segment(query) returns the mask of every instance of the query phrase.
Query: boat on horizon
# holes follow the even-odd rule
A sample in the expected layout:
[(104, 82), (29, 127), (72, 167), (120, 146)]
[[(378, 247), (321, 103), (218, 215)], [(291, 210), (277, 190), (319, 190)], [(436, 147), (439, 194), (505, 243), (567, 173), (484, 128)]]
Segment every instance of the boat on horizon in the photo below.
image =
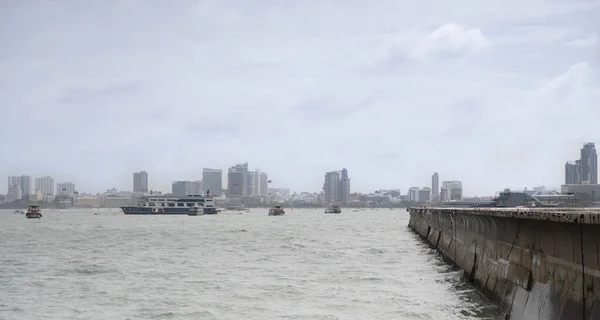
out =
[(171, 197), (155, 196), (151, 195), (142, 197), (136, 206), (125, 206), (121, 207), (124, 214), (131, 215), (152, 215), (159, 214), (163, 215), (178, 214), (189, 214), (191, 208), (197, 208), (198, 212), (202, 212), (203, 215), (208, 214), (217, 214), (217, 209), (214, 204), (214, 198), (207, 192), (206, 196), (196, 194), (183, 197)]
[(341, 213), (341, 209), (340, 206), (334, 205), (330, 205), (325, 211), (325, 213), (339, 214)]
[(40, 206), (36, 205), (30, 205), (28, 208), (26, 215), (26, 218), (31, 219), (38, 219), (42, 217), (41, 210)]
[(282, 206), (278, 205), (275, 205), (269, 209), (269, 211), (268, 215), (271, 216), (280, 216), (285, 215), (285, 211)]

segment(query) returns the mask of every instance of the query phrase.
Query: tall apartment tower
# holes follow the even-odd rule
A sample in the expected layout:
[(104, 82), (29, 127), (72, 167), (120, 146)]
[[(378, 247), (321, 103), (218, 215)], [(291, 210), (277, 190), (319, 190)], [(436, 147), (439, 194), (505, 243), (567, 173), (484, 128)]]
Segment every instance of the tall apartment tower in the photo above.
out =
[(343, 168), (341, 172), (341, 178), (339, 182), (339, 199), (338, 199), (340, 203), (345, 204), (349, 202), (350, 198), (350, 180), (349, 178), (347, 169)]
[(565, 166), (565, 184), (579, 184), (581, 180), (579, 176), (580, 165), (580, 161), (578, 160), (576, 161), (571, 161), (566, 163)]
[(432, 176), (431, 199), (432, 201), (436, 202), (440, 200), (439, 187), (439, 176), (437, 172), (434, 172)]
[(133, 173), (133, 191), (136, 192), (148, 192), (148, 175), (146, 171), (142, 171), (138, 172)]
[(39, 191), (44, 195), (54, 195), (54, 189), (55, 185), (54, 180), (52, 177), (48, 176), (44, 177), (36, 177), (35, 180), (35, 191)]
[(211, 195), (219, 197), (222, 195), (222, 169), (215, 169), (203, 168), (203, 185), (204, 193), (209, 191)]
[(324, 195), (324, 199), (326, 203), (332, 203), (339, 202), (339, 195), (340, 175), (340, 171), (332, 171), (325, 174), (325, 181), (323, 187)]
[(584, 143), (580, 155), (580, 159), (573, 162), (567, 162), (565, 165), (565, 184), (598, 184), (598, 167), (597, 152), (595, 148), (595, 143)]
[(65, 182), (61, 183), (57, 183), (57, 190), (58, 195), (67, 195), (71, 196), (71, 195), (75, 194), (75, 184), (71, 182)]
[(29, 199), (30, 195), (34, 194), (33, 189), (32, 181), (31, 180), (31, 176), (23, 175), (19, 177), (19, 184), (21, 191), (23, 200), (24, 199)]
[(229, 168), (228, 173), (228, 195), (231, 197), (243, 197), (247, 196), (248, 192), (248, 163), (241, 163)]
[(579, 167), (580, 178), (582, 184), (598, 184), (598, 166), (597, 153), (595, 147), (595, 143), (585, 143), (581, 151), (581, 155)]
[(259, 182), (259, 196), (264, 197), (268, 196), (268, 177), (267, 173), (263, 172), (260, 173)]

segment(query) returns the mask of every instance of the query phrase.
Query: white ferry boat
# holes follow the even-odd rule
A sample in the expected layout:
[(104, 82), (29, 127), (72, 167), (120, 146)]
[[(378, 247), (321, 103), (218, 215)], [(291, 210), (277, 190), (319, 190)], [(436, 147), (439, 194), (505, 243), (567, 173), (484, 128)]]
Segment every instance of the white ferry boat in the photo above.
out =
[(217, 214), (217, 209), (214, 204), (214, 201), (211, 195), (207, 194), (206, 196), (200, 195), (190, 195), (183, 197), (173, 197), (145, 196), (140, 200), (136, 206), (123, 206), (121, 208), (125, 214), (146, 214), (150, 215), (155, 214), (187, 214), (193, 211), (202, 212), (202, 214)]

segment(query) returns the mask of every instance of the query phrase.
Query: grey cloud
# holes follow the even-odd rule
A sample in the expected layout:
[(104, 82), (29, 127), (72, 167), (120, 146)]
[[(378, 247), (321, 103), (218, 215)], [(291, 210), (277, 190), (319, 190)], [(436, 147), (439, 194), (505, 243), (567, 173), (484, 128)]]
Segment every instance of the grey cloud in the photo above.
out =
[(119, 81), (115, 82), (103, 83), (98, 85), (84, 86), (80, 85), (66, 88), (57, 99), (58, 102), (65, 104), (75, 104), (79, 106), (87, 103), (110, 98), (117, 95), (126, 95), (140, 89), (141, 82), (137, 81)]
[[(514, 182), (520, 186), (533, 183), (556, 185), (561, 181), (550, 174), (553, 169), (534, 166), (544, 159), (561, 156), (543, 150), (529, 153), (518, 164), (497, 156), (498, 146), (508, 145), (506, 152), (523, 150), (532, 141), (522, 138), (546, 133), (556, 143), (579, 138), (600, 141), (593, 122), (599, 118), (598, 66), (584, 40), (598, 30), (599, 2), (558, 0), (546, 3), (509, 0), (496, 7), (476, 0), (436, 1), (355, 1), (350, 5), (336, 1), (283, 2), (279, 1), (182, 1), (168, 2), (44, 2), (16, 1), (0, 12), (0, 47), (0, 92), (1, 136), (11, 137), (18, 133), (23, 144), (8, 138), (4, 145), (14, 155), (35, 149), (49, 156), (42, 162), (0, 159), (0, 176), (31, 172), (74, 178), (82, 190), (105, 187), (92, 182), (109, 175), (117, 188), (130, 188), (130, 172), (147, 168), (155, 188), (168, 190), (170, 179), (194, 174), (203, 166), (225, 168), (244, 159), (272, 175), (279, 185), (299, 190), (319, 190), (324, 171), (346, 166), (351, 172), (355, 191), (428, 184), (430, 170), (465, 182), (466, 193), (487, 194)], [(579, 124), (564, 119), (565, 111), (586, 114)], [(163, 146), (160, 157), (143, 156), (158, 145)], [(489, 173), (485, 182), (478, 173)]]

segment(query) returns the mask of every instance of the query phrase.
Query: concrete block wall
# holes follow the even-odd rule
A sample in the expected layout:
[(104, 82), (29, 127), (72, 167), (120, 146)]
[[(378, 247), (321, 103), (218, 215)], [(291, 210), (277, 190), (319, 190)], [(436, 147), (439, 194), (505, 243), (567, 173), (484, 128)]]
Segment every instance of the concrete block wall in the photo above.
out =
[[(546, 211), (529, 214), (509, 213), (503, 211), (497, 214), (483, 210), (471, 210), (455, 208), (410, 208), (410, 227), (422, 236), (448, 260), (464, 270), (467, 279), (474, 282), (492, 297), (506, 310), (507, 319), (578, 320), (600, 319), (600, 258), (598, 253), (600, 242), (600, 213), (586, 213), (585, 220), (581, 214), (573, 212), (567, 215)], [(587, 216), (594, 214), (598, 217)]]

